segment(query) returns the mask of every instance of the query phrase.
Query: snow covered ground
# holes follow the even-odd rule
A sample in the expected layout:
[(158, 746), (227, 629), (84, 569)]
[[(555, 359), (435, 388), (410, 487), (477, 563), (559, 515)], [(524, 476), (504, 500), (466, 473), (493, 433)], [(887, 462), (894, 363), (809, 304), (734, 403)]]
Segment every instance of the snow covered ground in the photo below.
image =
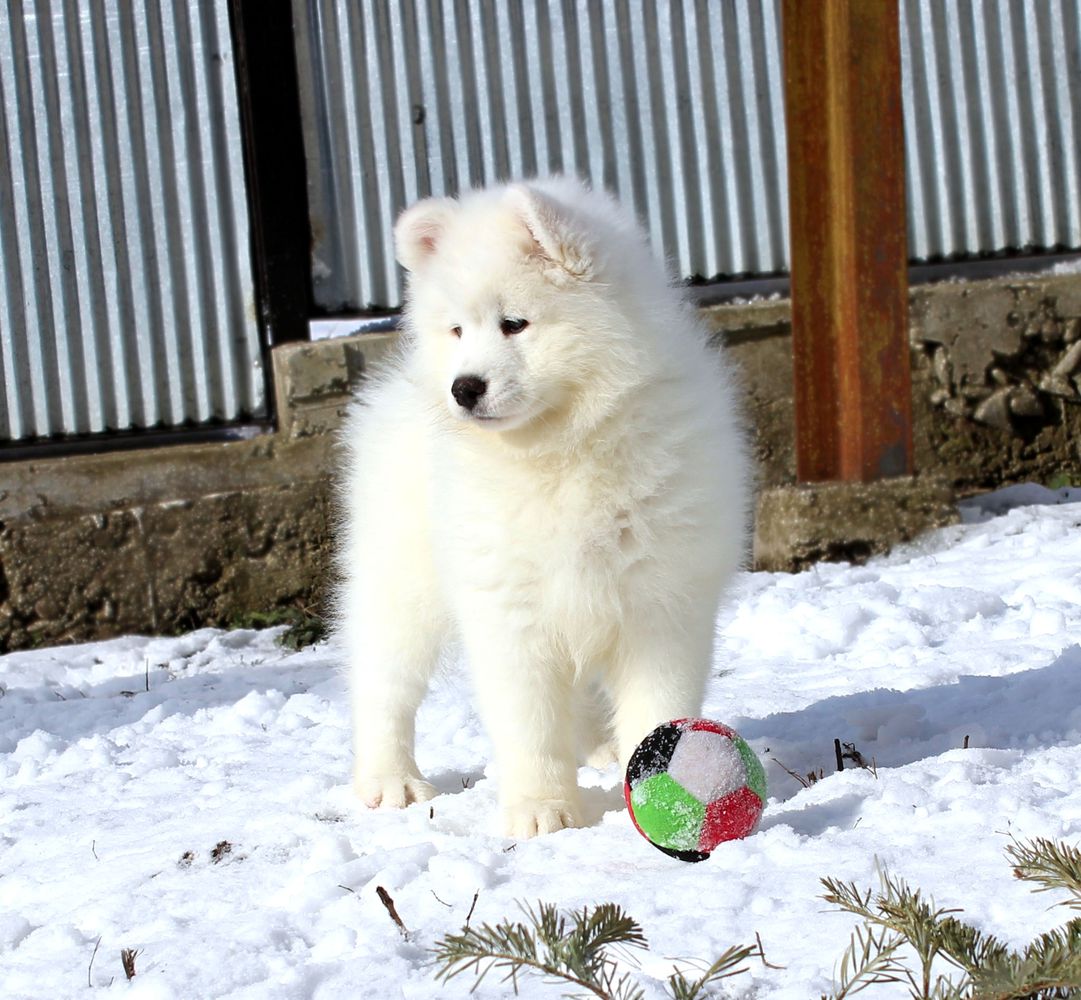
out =
[[(619, 775), (582, 768), (589, 826), (518, 844), (500, 838), (487, 747), (459, 669), (448, 670), (421, 711), (419, 762), (444, 795), (401, 812), (365, 812), (350, 797), (348, 718), (334, 651), (324, 646), (292, 654), (275, 645), (275, 631), (201, 631), (176, 639), (135, 638), (0, 656), (0, 997), (71, 998), (92, 992), (137, 997), (336, 998), (465, 997), (472, 980), (437, 984), (426, 951), (442, 934), (460, 929), (477, 895), (473, 923), (517, 915), (516, 901), (550, 901), (568, 909), (610, 900), (640, 920), (651, 946), (638, 971), (652, 998), (672, 964), (708, 963), (727, 946), (761, 939), (772, 969), (755, 959), (718, 996), (809, 999), (826, 990), (855, 920), (821, 902), (821, 875), (877, 886), (876, 864), (930, 892), (941, 905), (963, 907), (967, 919), (1017, 945), (1066, 918), (1012, 878), (1003, 850), (1014, 836), (1081, 837), (1081, 504), (1001, 509), (1019, 501), (1077, 499), (1028, 491), (865, 567), (827, 564), (797, 576), (745, 574), (719, 622), (715, 675), (706, 714), (736, 726), (768, 763), (771, 796), (759, 832), (692, 866), (661, 855), (636, 834), (622, 807)], [(878, 769), (834, 772), (834, 738), (853, 743)], [(376, 896), (384, 886), (411, 934), (405, 940)], [(522, 997), (556, 997), (562, 989), (525, 977)], [(823, 770), (826, 778), (804, 789), (773, 760), (798, 773)], [(118, 954), (137, 948), (135, 980), (126, 982)], [(493, 977), (476, 995), (490, 998), (510, 995)], [(873, 987), (868, 996), (904, 996), (899, 987)]]

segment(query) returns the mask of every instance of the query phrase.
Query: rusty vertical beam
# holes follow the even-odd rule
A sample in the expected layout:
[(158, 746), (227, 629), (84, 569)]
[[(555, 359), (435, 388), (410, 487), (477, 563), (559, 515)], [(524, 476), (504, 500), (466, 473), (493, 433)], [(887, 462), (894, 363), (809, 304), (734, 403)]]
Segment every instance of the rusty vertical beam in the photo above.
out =
[(783, 19), (791, 242), (791, 274), (795, 380), (797, 475), (801, 481), (866, 481), (912, 472), (911, 381), (907, 328), (907, 254), (898, 0), (784, 0)]

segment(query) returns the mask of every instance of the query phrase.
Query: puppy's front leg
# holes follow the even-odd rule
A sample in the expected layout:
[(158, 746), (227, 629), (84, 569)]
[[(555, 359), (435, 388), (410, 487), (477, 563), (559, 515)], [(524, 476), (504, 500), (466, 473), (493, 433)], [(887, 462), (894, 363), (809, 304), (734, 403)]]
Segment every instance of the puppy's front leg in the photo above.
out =
[(529, 635), (517, 635), (514, 642), (492, 640), (491, 634), (466, 643), (474, 676), (481, 713), (494, 746), (500, 775), (500, 796), (506, 836), (521, 839), (580, 825), (580, 815), (575, 746), (571, 708), (572, 683), (569, 670), (554, 657), (546, 654)]
[(340, 629), (349, 652), (354, 752), (354, 788), (359, 798), (369, 806), (399, 807), (432, 798), (437, 790), (422, 777), (414, 759), (415, 716), (438, 658), (441, 635), (439, 620), (418, 613), (403, 616), (386, 595), (397, 592), (389, 590), (381, 597), (354, 601)]

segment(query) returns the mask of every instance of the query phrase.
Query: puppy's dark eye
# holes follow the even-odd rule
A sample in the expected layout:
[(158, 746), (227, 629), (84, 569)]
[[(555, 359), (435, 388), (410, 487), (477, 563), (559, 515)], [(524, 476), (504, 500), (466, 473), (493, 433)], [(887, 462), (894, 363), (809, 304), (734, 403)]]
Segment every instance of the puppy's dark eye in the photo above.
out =
[(461, 338), (462, 334), (462, 328), (459, 326), (453, 326), (451, 330), (452, 335), (457, 338)]
[(517, 318), (503, 318), (500, 323), (500, 330), (506, 335), (511, 335), (519, 333), (526, 328), (529, 324), (528, 320)]

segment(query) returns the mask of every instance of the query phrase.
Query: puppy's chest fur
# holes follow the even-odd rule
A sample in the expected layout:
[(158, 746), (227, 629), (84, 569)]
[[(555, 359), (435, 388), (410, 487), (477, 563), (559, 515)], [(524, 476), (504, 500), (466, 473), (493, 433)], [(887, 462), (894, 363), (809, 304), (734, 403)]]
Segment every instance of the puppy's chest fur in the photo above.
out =
[(656, 468), (636, 467), (616, 449), (607, 449), (602, 463), (593, 456), (523, 459), (451, 448), (441, 458), (449, 474), (437, 477), (447, 489), (433, 522), (434, 541), (448, 591), (453, 594), (462, 588), (486, 594), (508, 608), (528, 606), (564, 631), (573, 631), (577, 620), (588, 620), (594, 629), (599, 618), (615, 622), (631, 609), (639, 595), (635, 580), (642, 574), (646, 553), (656, 548), (644, 542), (660, 529), (658, 502), (666, 487)]

